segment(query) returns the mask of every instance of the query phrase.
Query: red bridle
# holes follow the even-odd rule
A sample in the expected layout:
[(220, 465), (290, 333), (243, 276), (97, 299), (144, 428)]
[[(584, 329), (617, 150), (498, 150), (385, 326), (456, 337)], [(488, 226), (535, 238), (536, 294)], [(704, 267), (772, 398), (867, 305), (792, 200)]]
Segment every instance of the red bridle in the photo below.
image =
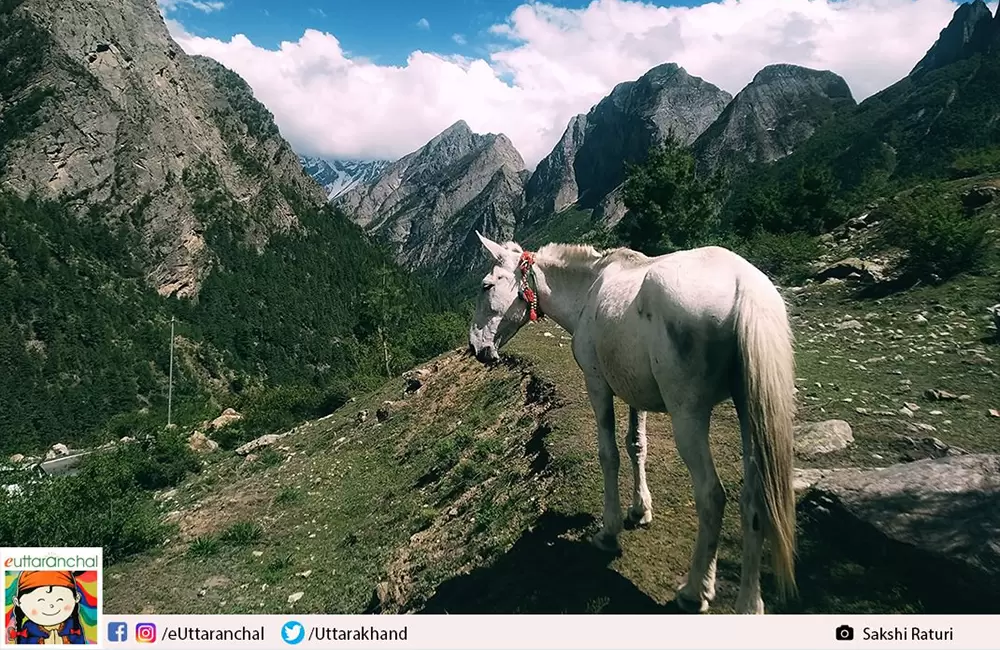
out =
[(531, 321), (537, 321), (540, 316), (539, 312), (536, 292), (529, 287), (528, 277), (532, 271), (532, 267), (535, 262), (534, 253), (525, 250), (521, 255), (518, 266), (521, 273), (520, 282), (520, 292), (521, 296), (529, 306), (529, 317)]

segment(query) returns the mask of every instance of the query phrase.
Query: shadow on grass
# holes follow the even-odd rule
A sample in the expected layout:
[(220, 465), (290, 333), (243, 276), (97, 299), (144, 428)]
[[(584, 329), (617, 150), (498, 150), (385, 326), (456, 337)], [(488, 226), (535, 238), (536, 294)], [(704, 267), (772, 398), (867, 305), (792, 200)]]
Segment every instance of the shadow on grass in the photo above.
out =
[(568, 515), (549, 511), (541, 516), (533, 530), (524, 534), (507, 553), (489, 566), (476, 569), (470, 573), (452, 578), (441, 584), (432, 598), (425, 604), (419, 613), (519, 613), (526, 614), (593, 613), (629, 614), (650, 613), (663, 614), (680, 613), (674, 604), (661, 605), (607, 565), (614, 559), (613, 555), (601, 551), (587, 542), (566, 539), (561, 535), (588, 527), (595, 521), (591, 515)]

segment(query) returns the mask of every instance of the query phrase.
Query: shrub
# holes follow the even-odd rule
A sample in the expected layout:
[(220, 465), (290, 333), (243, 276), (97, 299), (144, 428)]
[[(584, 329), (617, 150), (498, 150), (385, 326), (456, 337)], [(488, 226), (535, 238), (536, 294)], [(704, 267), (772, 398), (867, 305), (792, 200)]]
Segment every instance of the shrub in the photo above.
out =
[(938, 278), (943, 280), (963, 272), (974, 271), (982, 266), (990, 248), (989, 223), (985, 217), (966, 211), (956, 197), (948, 194), (941, 185), (936, 183), (915, 190), (907, 196), (897, 198), (887, 209), (886, 243), (901, 247), (906, 253), (905, 270), (920, 279)]
[(260, 388), (244, 393), (238, 406), (244, 418), (214, 434), (214, 439), (225, 449), (233, 449), (245, 442), (266, 434), (283, 430), (303, 421), (328, 415), (344, 404), (349, 396), (346, 386), (339, 382), (322, 389), (310, 386), (285, 386), (273, 388)]
[(118, 462), (119, 458), (114, 453), (97, 457), (87, 462), (78, 475), (31, 482), (25, 475), (20, 483), (24, 492), (16, 496), (0, 490), (0, 538), (9, 546), (103, 546), (105, 562), (109, 564), (154, 546), (161, 542), (165, 532), (149, 494), (136, 486), (132, 468)]
[(802, 282), (811, 275), (810, 264), (818, 258), (821, 251), (817, 239), (805, 233), (797, 232), (785, 234), (777, 234), (765, 232), (758, 232), (748, 238), (731, 242), (730, 247), (764, 272), (783, 281), (797, 284)]
[(694, 159), (691, 153), (671, 135), (660, 145), (651, 149), (645, 162), (640, 165), (627, 165), (627, 175), (623, 188), (623, 199), (628, 211), (616, 227), (614, 235), (631, 248), (653, 256), (700, 245), (718, 230), (718, 210), (713, 179), (705, 180), (696, 176)]
[(110, 450), (95, 452), (85, 460), (76, 475), (40, 479), (27, 471), (6, 480), (20, 485), (23, 491), (17, 495), (0, 489), (0, 539), (13, 546), (103, 546), (106, 563), (110, 564), (160, 544), (165, 532), (149, 490), (174, 486), (190, 471), (197, 471), (201, 466), (178, 433), (165, 432), (155, 436)]

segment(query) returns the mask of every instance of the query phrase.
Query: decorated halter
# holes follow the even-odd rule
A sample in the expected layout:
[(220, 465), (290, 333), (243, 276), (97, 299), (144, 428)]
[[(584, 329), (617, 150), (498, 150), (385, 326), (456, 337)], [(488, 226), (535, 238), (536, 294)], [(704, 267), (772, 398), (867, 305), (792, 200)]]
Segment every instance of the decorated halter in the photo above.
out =
[[(533, 275), (533, 266), (535, 262), (534, 253), (525, 250), (521, 255), (518, 265), (521, 275), (519, 283), (519, 296), (529, 305), (529, 317), (531, 321), (537, 321), (541, 315), (538, 307), (537, 294), (529, 285), (529, 275)], [(537, 288), (537, 278), (536, 283)]]

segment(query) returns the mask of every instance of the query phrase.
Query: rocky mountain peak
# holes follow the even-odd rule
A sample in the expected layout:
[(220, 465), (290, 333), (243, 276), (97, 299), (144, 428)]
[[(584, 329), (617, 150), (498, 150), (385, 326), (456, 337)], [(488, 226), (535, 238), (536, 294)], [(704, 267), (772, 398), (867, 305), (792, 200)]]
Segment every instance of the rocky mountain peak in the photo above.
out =
[(970, 3), (965, 3), (957, 8), (950, 22), (941, 32), (936, 42), (910, 73), (911, 77), (920, 75), (988, 50), (992, 43), (1000, 37), (1000, 18), (994, 18), (985, 2), (981, 0), (975, 0)]
[(756, 85), (769, 84), (791, 79), (803, 79), (825, 77), (846, 89), (847, 85), (841, 77), (829, 71), (813, 69), (797, 65), (781, 63), (768, 65), (761, 69), (754, 77), (750, 84)]
[(585, 115), (576, 116), (569, 123), (561, 139), (547, 157), (540, 162), (527, 185), (528, 221), (534, 220), (576, 204), (583, 208), (594, 208), (625, 179), (625, 164), (643, 160), (650, 147), (664, 140), (670, 132), (684, 144), (690, 144), (719, 116), (732, 97), (712, 84), (690, 74), (675, 63), (664, 63), (651, 69), (634, 81), (620, 83)]
[(731, 102), (716, 121), (695, 141), (693, 148), (699, 171), (703, 173), (722, 172), (728, 175), (740, 172), (755, 162), (771, 162), (788, 155), (800, 144), (810, 137), (818, 126), (842, 110), (855, 105), (850, 89), (844, 79), (834, 73), (786, 64), (765, 66)]
[(448, 273), (456, 263), (463, 265), (475, 258), (459, 251), (470, 228), (480, 227), (481, 231), (491, 237), (510, 238), (523, 201), (524, 161), (509, 138), (502, 134), (476, 134), (461, 120), (433, 138), (424, 146), (393, 163), (372, 183), (354, 188), (335, 199), (334, 203), (358, 224), (393, 247), (398, 262), (410, 268), (429, 268), (438, 274)]

